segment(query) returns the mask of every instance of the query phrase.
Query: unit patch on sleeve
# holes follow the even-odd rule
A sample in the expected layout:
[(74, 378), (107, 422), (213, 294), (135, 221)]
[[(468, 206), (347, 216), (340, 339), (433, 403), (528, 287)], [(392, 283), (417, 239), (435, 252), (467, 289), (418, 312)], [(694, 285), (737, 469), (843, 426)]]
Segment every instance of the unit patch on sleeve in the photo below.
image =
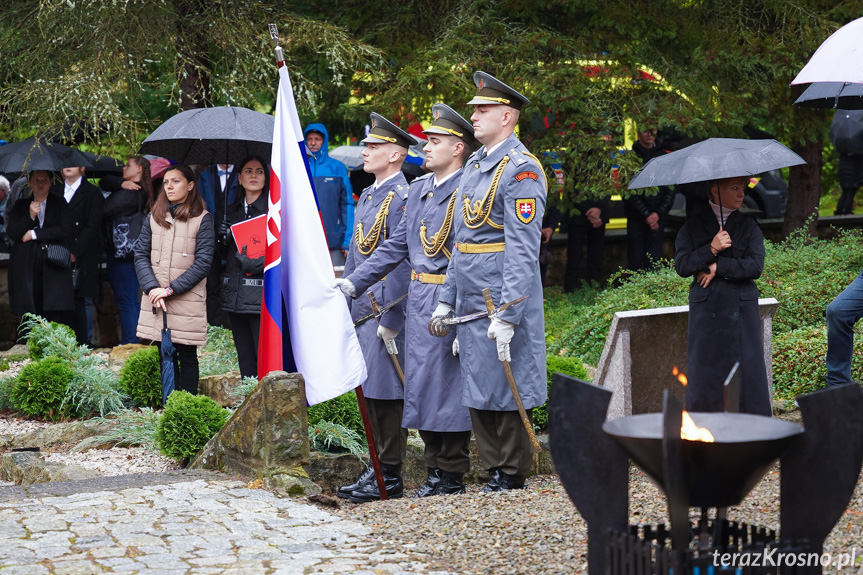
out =
[(538, 179), (538, 174), (532, 171), (524, 171), (519, 173), (514, 176), (516, 181), (519, 182), (525, 179), (529, 178), (535, 181), (539, 180)]
[(516, 205), (516, 214), (518, 218), (522, 223), (527, 224), (531, 222), (534, 218), (536, 213), (536, 199), (517, 199), (515, 203)]

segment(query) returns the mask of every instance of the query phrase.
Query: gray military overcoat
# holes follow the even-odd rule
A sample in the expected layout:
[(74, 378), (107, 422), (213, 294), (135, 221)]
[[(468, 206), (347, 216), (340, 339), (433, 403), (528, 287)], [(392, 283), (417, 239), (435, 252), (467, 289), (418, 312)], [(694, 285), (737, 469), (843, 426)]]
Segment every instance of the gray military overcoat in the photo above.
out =
[[(364, 235), (369, 234), (374, 226), (375, 219), (389, 193), (393, 192), (386, 221), (386, 229), (381, 229), (376, 249), (396, 230), (403, 214), (409, 188), (404, 176), (401, 172), (373, 191), (373, 185), (365, 189), (357, 203), (354, 216), (354, 230), (344, 271), (344, 276), (348, 275), (370, 256), (361, 254), (357, 244), (357, 228), (362, 225)], [(392, 400), (403, 400), (403, 388), (383, 342), (377, 335), (378, 322), (371, 318), (355, 328), (368, 370), (367, 380), (363, 384), (363, 392), (369, 399)], [(407, 292), (411, 269), (404, 261), (382, 280), (369, 287), (381, 307), (385, 306)], [(403, 368), (404, 348), (404, 338), (402, 330), (404, 325), (406, 301), (402, 301), (383, 315), (380, 323), (386, 327), (400, 332), (396, 339), (399, 361)], [(372, 313), (367, 293), (361, 292), (356, 299), (349, 303), (353, 321)]]
[[(538, 263), (542, 219), (546, 201), (546, 182), (542, 168), (515, 136), (511, 136), (481, 161), (484, 146), (468, 159), (459, 186), (459, 210), (465, 210), (465, 199), (470, 203), (469, 213), (456, 220), (454, 241), (471, 245), (505, 243), (505, 251), (485, 253), (464, 253), (456, 248), (450, 262), (440, 301), (454, 306), (458, 316), (486, 309), (481, 289), (490, 288), (495, 306), (527, 294), (529, 299), (502, 312), (500, 318), (516, 325), (510, 346), (513, 372), (525, 409), (543, 405), (547, 397), (543, 304), (543, 295)], [(481, 410), (512, 411), (517, 409), (496, 351), (496, 343), (487, 337), (488, 320), (459, 324), (460, 360), (464, 383), (463, 405)], [(488, 194), (502, 161), (504, 163), (494, 198)]]
[[(451, 353), (455, 330), (444, 338), (433, 337), (428, 331), (428, 320), (438, 304), (442, 285), (424, 283), (412, 279), (409, 289), (405, 334), (407, 345), (405, 364), (406, 379), (403, 427), (428, 431), (447, 432), (467, 431), (471, 429), (469, 412), (462, 404), (462, 377), (458, 358)], [(431, 257), (426, 253), (421, 238), (421, 226), (425, 226), (428, 241), (440, 231), (446, 218), (450, 200), (459, 183), (461, 173), (457, 173), (434, 189), (434, 179), (431, 175), (412, 181), (404, 217), (392, 236), (347, 278), (354, 283), (358, 292), (367, 289), (380, 276), (391, 273), (404, 259), (416, 273), (445, 274), (449, 260), (444, 250), (452, 252), (453, 234), (451, 230), (438, 252)], [(460, 210), (455, 210), (453, 220), (460, 216)]]

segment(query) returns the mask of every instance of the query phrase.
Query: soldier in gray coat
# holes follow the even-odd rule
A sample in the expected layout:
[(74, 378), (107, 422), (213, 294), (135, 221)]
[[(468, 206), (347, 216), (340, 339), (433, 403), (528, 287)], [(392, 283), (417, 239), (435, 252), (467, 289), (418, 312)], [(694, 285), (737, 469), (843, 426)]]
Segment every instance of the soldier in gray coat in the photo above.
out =
[[(372, 319), (357, 325), (356, 331), (368, 370), (368, 377), (362, 386), (381, 465), (388, 497), (394, 498), (403, 496), (401, 465), (406, 452), (407, 430), (402, 427), (404, 403), (404, 389), (389, 355), (394, 352), (402, 363), (405, 336), (401, 332), (405, 319), (405, 301), (384, 312), (379, 322)], [(375, 183), (362, 191), (355, 210), (354, 229), (343, 274), (348, 276), (393, 234), (402, 218), (409, 188), (401, 169), (410, 145), (417, 144), (417, 140), (378, 114), (371, 113), (372, 128), (364, 143), (364, 170), (375, 175)], [(366, 289), (357, 295), (356, 301), (350, 302), (352, 318), (356, 321), (373, 313), (366, 291), (371, 291), (382, 307), (406, 293), (410, 279), (410, 268), (407, 262), (403, 262), (384, 278), (375, 283), (369, 282)], [(357, 481), (338, 489), (338, 496), (357, 502), (365, 502), (381, 498), (371, 466)]]
[(411, 279), (408, 295), (406, 326), (405, 399), (403, 427), (418, 429), (425, 444), (424, 458), (428, 472), (427, 481), (416, 494), (420, 497), (464, 492), (463, 475), (469, 468), (470, 415), (462, 403), (462, 377), (458, 359), (454, 332), (443, 338), (432, 337), (427, 326), (427, 319), (438, 304), (447, 266), (453, 249), (452, 227), (458, 198), (457, 189), (463, 164), (473, 145), (473, 130), (470, 123), (445, 104), (437, 103), (432, 107), (433, 123), (424, 133), (428, 135), (425, 165), (434, 172), (412, 181), (404, 216), (394, 234), (348, 277), (335, 281), (345, 294), (354, 297), (407, 260), (411, 268)]
[(473, 428), (481, 458), (491, 478), (482, 491), (498, 491), (523, 487), (525, 478), (532, 466), (532, 449), (502, 368), (502, 360), (510, 360), (515, 381), (526, 410), (543, 405), (547, 396), (542, 287), (538, 262), (542, 222), (546, 201), (546, 180), (541, 164), (513, 134), (521, 108), (530, 102), (523, 95), (486, 73), (478, 72), (473, 76), (478, 89), (470, 103), (475, 109), (472, 119), (476, 139), (484, 145), (468, 159), (459, 186), (462, 215), (455, 224), (456, 249), (448, 267), (439, 305), (432, 317), (431, 328), (439, 334), (446, 330), (439, 321), (452, 312), (459, 316), (487, 309), (481, 291), (490, 288), (495, 307), (528, 294), (528, 299), (501, 312), (491, 322), (475, 321), (458, 325), (460, 360), (464, 383), (463, 403), (470, 408)]

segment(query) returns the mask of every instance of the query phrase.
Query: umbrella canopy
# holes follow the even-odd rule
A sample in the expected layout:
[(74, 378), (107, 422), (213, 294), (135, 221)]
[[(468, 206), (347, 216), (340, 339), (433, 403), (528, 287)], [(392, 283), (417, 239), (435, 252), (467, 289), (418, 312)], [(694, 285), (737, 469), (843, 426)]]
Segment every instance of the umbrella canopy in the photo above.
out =
[[(167, 324), (167, 314), (163, 310), (163, 328), (161, 331), (160, 356), (161, 364), (161, 381), (163, 401), (164, 406), (167, 402), (168, 397), (175, 389), (175, 374), (174, 363), (175, 347), (173, 346), (171, 332)], [(156, 307), (152, 309), (156, 314)]]
[(751, 140), (724, 138), (711, 138), (704, 141), (662, 156), (651, 159), (636, 175), (629, 184), (629, 189), (676, 185), (694, 182), (709, 181), (738, 176), (753, 176), (770, 170), (806, 163), (801, 157), (775, 140)]
[(347, 168), (350, 171), (361, 169), (363, 165), (363, 159), (362, 155), (363, 147), (361, 146), (343, 145), (329, 151), (329, 156), (343, 163)]
[(37, 170), (45, 170), (55, 172), (65, 167), (93, 167), (83, 153), (76, 149), (42, 139), (35, 139), (31, 138), (22, 141), (9, 144), (0, 147), (0, 173), (25, 172)]
[(91, 167), (87, 168), (86, 175), (88, 177), (99, 178), (108, 175), (122, 175), (124, 162), (112, 157), (99, 155), (89, 152), (80, 152), (86, 157), (89, 162)]
[(859, 110), (838, 110), (835, 114), (831, 125), (830, 138), (835, 147), (840, 153), (851, 154), (863, 154), (863, 109)]
[(840, 82), (863, 83), (863, 44), (859, 41), (863, 34), (863, 18), (859, 18), (842, 27), (823, 42), (806, 65), (791, 83), (791, 85), (820, 82)]
[(248, 155), (255, 154), (269, 159), (271, 152), (275, 117), (240, 107), (223, 106), (184, 111), (170, 118), (144, 140), (139, 153), (156, 155), (179, 163), (210, 165), (219, 163), (236, 164)]
[(846, 110), (863, 108), (863, 84), (858, 84), (843, 82), (818, 82), (810, 85), (793, 104), (813, 108), (830, 108)]

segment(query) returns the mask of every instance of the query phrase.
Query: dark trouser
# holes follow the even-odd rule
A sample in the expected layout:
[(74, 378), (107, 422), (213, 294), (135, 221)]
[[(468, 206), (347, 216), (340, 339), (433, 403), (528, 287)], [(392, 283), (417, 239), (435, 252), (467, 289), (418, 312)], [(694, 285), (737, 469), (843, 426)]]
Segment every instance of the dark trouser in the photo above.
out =
[(469, 469), (469, 446), (471, 431), (455, 432), (440, 432), (419, 430), (420, 436), (425, 443), (424, 456), (425, 466), (429, 468), (438, 469), (452, 473), (466, 473)]
[(852, 382), (851, 368), (853, 352), (854, 326), (863, 316), (863, 273), (861, 273), (827, 306), (826, 311), (827, 330), (826, 377), (826, 385), (830, 387)]
[(596, 228), (589, 226), (569, 226), (567, 241), (567, 259), (564, 283), (564, 292), (572, 292), (578, 288), (578, 279), (581, 263), (583, 247), (587, 246), (587, 274), (586, 278), (590, 281), (599, 282), (602, 278), (602, 265), (604, 249), (605, 229), (605, 223), (601, 226)]
[(176, 351), (174, 358), (175, 384), (175, 389), (186, 391), (194, 395), (198, 394), (199, 372), (199, 367), (197, 355), (197, 347), (193, 345), (174, 343)]
[(106, 271), (114, 296), (115, 305), (118, 311), (122, 333), (119, 344), (139, 343), (136, 333), (140, 310), (140, 303), (139, 284), (135, 270), (133, 260), (118, 260), (114, 258), (112, 252), (108, 250), (106, 261)]
[(78, 345), (91, 345), (90, 336), (92, 332), (90, 320), (92, 316), (88, 317), (88, 309), (93, 299), (83, 297), (75, 296), (74, 323), (71, 327), (75, 333)]
[(840, 198), (838, 199), (836, 209), (833, 215), (850, 215), (853, 213), (854, 203), (854, 198), (858, 188), (843, 188), (842, 189)]
[(346, 261), (345, 257), (342, 253), (341, 248), (329, 248), (330, 255), (333, 266), (344, 266)]
[(228, 314), (235, 345), (237, 351), (241, 377), (257, 377), (258, 344), (260, 328), (260, 314), (240, 314), (231, 312)]
[(407, 429), (401, 427), (404, 405), (403, 400), (382, 400), (365, 398), (375, 443), (380, 461), (384, 465), (400, 466), (406, 455)]
[(222, 326), (221, 288), (222, 284), (222, 278), (225, 268), (221, 259), (217, 256), (213, 260), (207, 279), (206, 311), (207, 315), (207, 323), (214, 326)]
[(664, 218), (659, 219), (659, 228), (655, 231), (651, 230), (648, 224), (637, 216), (628, 216), (627, 221), (627, 247), (628, 269), (633, 270), (650, 269), (657, 260), (661, 259), (664, 230)]
[[(501, 468), (505, 474), (526, 477), (533, 467), (533, 453), (530, 441), (518, 411), (489, 411), (469, 408), (471, 419), (480, 457), (486, 469)], [(528, 419), (532, 421), (532, 410), (527, 409)]]

